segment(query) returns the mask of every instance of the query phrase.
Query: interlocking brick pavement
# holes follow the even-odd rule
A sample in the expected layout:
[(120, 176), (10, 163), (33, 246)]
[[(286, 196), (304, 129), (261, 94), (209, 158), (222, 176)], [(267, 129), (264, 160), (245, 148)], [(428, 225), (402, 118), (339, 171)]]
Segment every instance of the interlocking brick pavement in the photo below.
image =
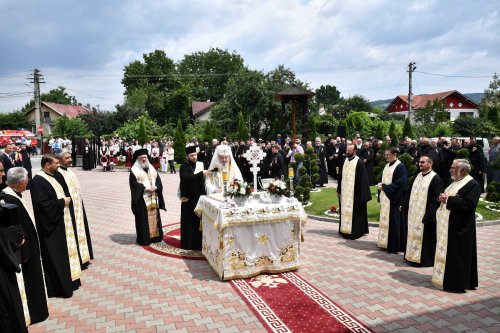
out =
[[(84, 202), (90, 223), (95, 259), (82, 276), (82, 287), (69, 299), (50, 298), (50, 316), (47, 321), (30, 326), (31, 332), (267, 332), (259, 321), (227, 282), (221, 282), (205, 261), (182, 260), (150, 253), (135, 244), (134, 219), (130, 209), (130, 194), (128, 186), (128, 172), (120, 170), (114, 173), (96, 171), (86, 172), (74, 168), (81, 182)], [(450, 294), (431, 287), (432, 268), (415, 268), (407, 266), (400, 255), (389, 254), (376, 248), (376, 228), (370, 228), (370, 234), (356, 241), (348, 241), (338, 236), (338, 225), (309, 219), (302, 248), (302, 266), (298, 273), (333, 300), (378, 332), (392, 331), (405, 332), (500, 332), (500, 258), (497, 244), (500, 237), (500, 225), (478, 228), (479, 289), (465, 294)], [(178, 187), (178, 175), (161, 174), (167, 211), (161, 213), (163, 224), (178, 222), (180, 218), (180, 203), (175, 195)]]

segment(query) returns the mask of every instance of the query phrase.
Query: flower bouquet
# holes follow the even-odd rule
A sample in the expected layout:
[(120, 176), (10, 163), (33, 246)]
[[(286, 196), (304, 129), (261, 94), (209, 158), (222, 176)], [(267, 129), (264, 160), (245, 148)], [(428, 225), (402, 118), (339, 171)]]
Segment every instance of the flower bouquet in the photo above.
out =
[(227, 191), (227, 195), (232, 198), (238, 206), (243, 206), (253, 191), (251, 184), (243, 181), (238, 180), (234, 180), (232, 184), (228, 186)]
[(275, 180), (268, 185), (266, 189), (273, 203), (278, 203), (282, 201), (283, 196), (289, 196), (290, 194), (290, 190), (287, 186), (285, 182), (281, 180)]
[(340, 214), (340, 208), (339, 208), (335, 205), (331, 205), (328, 211), (324, 212), (325, 216), (326, 215), (333, 218), (339, 218)]

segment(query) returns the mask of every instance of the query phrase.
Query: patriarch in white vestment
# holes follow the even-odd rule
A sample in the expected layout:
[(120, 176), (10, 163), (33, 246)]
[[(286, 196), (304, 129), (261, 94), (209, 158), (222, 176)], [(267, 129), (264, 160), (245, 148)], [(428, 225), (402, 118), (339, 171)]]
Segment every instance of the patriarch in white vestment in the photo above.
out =
[(223, 186), (223, 172), (228, 172), (228, 184), (232, 184), (236, 180), (243, 180), (242, 175), (233, 157), (231, 152), (231, 148), (227, 145), (220, 145), (216, 147), (216, 148), (210, 164), (208, 170), (213, 172), (206, 177), (206, 188), (207, 194), (222, 192)]

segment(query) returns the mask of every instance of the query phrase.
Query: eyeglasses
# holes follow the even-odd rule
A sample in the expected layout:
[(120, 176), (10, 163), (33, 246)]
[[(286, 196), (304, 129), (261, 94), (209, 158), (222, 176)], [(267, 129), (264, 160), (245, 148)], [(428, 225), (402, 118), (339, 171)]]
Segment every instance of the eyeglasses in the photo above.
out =
[(428, 162), (425, 161), (419, 161), (419, 164), (424, 164)]

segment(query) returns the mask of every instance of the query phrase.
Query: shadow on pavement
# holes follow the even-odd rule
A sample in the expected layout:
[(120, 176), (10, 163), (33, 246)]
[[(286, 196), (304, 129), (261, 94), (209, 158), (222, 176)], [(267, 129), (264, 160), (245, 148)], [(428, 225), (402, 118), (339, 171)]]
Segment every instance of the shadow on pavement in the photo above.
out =
[(425, 274), (419, 273), (409, 270), (400, 269), (400, 270), (388, 273), (392, 278), (400, 282), (404, 283), (408, 285), (422, 287), (433, 290), (438, 290), (431, 284), (432, 274)]
[(193, 260), (183, 259), (184, 262), (188, 269), (188, 271), (191, 275), (193, 279), (204, 281), (220, 281), (217, 275), (210, 266), (207, 261), (203, 260)]
[(121, 245), (125, 245), (136, 244), (136, 235), (134, 234), (112, 234), (114, 235), (110, 235), (109, 237), (113, 242)]

